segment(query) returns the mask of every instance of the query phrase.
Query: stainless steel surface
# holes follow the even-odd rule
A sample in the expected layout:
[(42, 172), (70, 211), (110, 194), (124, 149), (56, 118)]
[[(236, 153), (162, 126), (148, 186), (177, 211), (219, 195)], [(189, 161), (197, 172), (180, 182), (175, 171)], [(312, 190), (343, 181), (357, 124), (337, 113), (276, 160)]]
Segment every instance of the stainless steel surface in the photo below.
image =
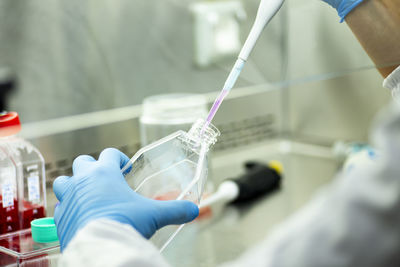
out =
[(216, 207), (211, 218), (203, 218), (185, 226), (181, 232), (163, 253), (172, 266), (198, 267), (215, 266), (220, 263), (235, 259), (247, 249), (253, 246), (268, 236), (274, 228), (282, 221), (287, 218), (306, 203), (316, 191), (332, 179), (337, 168), (337, 164), (332, 157), (330, 148), (306, 144), (296, 143), (280, 140), (274, 140), (233, 150), (228, 154), (216, 154), (213, 160), (213, 177), (219, 182), (223, 179), (237, 176), (243, 172), (242, 167), (245, 160), (254, 159), (264, 162), (274, 159), (280, 160), (285, 168), (282, 188), (277, 192), (250, 203), (243, 204), (239, 206)]

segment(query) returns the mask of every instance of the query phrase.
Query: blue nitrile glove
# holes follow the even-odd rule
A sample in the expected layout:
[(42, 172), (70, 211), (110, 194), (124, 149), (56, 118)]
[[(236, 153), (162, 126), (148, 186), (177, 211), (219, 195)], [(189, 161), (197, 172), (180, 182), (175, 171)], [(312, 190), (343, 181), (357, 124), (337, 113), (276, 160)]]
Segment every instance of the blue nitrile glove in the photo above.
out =
[(146, 198), (134, 192), (127, 183), (121, 171), (122, 167), (129, 161), (128, 157), (116, 149), (110, 148), (102, 151), (97, 162), (92, 156), (83, 155), (76, 158), (73, 163), (73, 177), (61, 176), (56, 179), (53, 185), (54, 194), (60, 202), (56, 207), (54, 216), (62, 251), (66, 247), (77, 231), (90, 221), (101, 218), (106, 218), (130, 225), (145, 237), (150, 238), (159, 228), (171, 224), (181, 224), (191, 221), (198, 216), (199, 211), (197, 206), (189, 201), (159, 201)]
[(325, 2), (329, 4), (334, 8), (337, 10), (339, 17), (340, 15), (341, 21), (339, 22), (343, 22), (348, 13), (349, 13), (357, 6), (364, 1), (362, 0), (322, 0)]

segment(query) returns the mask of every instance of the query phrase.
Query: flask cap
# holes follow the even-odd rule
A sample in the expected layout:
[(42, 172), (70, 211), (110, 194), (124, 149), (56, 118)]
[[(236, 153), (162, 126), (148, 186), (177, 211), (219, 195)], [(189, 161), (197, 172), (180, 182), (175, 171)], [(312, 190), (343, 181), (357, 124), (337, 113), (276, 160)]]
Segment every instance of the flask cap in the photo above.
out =
[(217, 142), (217, 139), (220, 135), (220, 131), (213, 125), (214, 124), (208, 123), (203, 119), (198, 119), (192, 126), (187, 135), (189, 141), (196, 147), (200, 147), (201, 143), (207, 145), (207, 150)]
[(35, 242), (40, 243), (47, 243), (54, 242), (58, 241), (57, 231), (55, 223), (53, 217), (48, 217), (44, 218), (36, 219), (32, 221), (31, 222), (31, 227), (32, 237)]
[(13, 135), (17, 133), (21, 130), (21, 124), (19, 118), (18, 113), (14, 112), (3, 112), (1, 113), (0, 114), (0, 137), (3, 137)]

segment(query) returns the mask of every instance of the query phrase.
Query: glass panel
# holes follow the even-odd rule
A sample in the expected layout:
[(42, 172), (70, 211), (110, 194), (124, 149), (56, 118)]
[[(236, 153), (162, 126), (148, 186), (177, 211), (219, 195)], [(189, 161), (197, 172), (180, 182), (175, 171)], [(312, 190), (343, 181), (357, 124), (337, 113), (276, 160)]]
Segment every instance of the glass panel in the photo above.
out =
[[(91, 0), (74, 0), (68, 1), (38, 0), (26, 1), (0, 0), (0, 64), (0, 71), (6, 68), (16, 75), (18, 89), (14, 94), (0, 95), (0, 104), (19, 112), (23, 122), (36, 121), (139, 104), (146, 97), (157, 94), (174, 93), (205, 93), (220, 91), (238, 53), (234, 52), (243, 43), (254, 21), (259, 0), (231, 0), (209, 1), (181, 0), (108, 0), (99, 2)], [(279, 82), (306, 80), (347, 73), (361, 68), (373, 68), (373, 64), (347, 26), (339, 23), (336, 11), (327, 5), (317, 1), (301, 0), (286, 0), (284, 7), (270, 23), (260, 38), (234, 89)], [(214, 50), (222, 54), (204, 65), (198, 60), (200, 48), (211, 44)], [(219, 3), (226, 6), (203, 16), (195, 16), (194, 6), (201, 2), (210, 4)], [(204, 25), (212, 26), (214, 34), (208, 35), (208, 30), (202, 31)], [(0, 85), (5, 78), (0, 74)], [(230, 56), (222, 52), (231, 51)]]
[[(2, 41), (0, 45), (0, 69), (7, 66), (18, 78), (18, 90), (6, 97), (6, 108), (18, 111), (23, 122), (42, 120), (138, 104), (147, 96), (174, 92), (203, 93), (220, 90), (238, 53), (218, 58), (205, 67), (199, 67), (195, 60), (195, 22), (192, 7), (198, 1), (152, 0), (117, 0), (99, 1), (82, 0), (64, 1), (40, 0), (26, 1), (0, 0), (0, 37)], [(238, 82), (237, 87), (249, 86), (282, 79), (283, 29), (284, 12), (271, 23), (259, 42), (257, 48)], [(243, 1), (229, 0), (221, 2), (238, 2), (240, 7), (234, 15), (227, 15), (231, 20), (226, 20), (223, 9), (219, 18), (216, 42), (219, 50), (231, 49), (235, 32), (235, 22), (239, 28), (239, 40), (243, 42), (248, 33), (253, 22), (259, 0)]]

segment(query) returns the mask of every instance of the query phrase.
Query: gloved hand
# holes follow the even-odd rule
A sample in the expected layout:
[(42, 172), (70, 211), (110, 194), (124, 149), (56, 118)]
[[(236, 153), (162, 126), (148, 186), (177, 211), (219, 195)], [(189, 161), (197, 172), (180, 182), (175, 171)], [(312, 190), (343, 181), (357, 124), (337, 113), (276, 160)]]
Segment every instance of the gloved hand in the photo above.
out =
[(357, 6), (364, 1), (362, 0), (322, 0), (325, 2), (329, 4), (338, 11), (338, 15), (340, 16), (341, 20), (340, 22), (343, 22), (347, 14), (349, 13)]
[(121, 168), (129, 161), (128, 157), (118, 150), (110, 148), (102, 151), (97, 162), (92, 156), (83, 155), (76, 158), (73, 163), (73, 177), (61, 176), (54, 181), (53, 188), (55, 195), (60, 202), (56, 207), (54, 216), (62, 251), (66, 247), (79, 229), (86, 225), (89, 221), (101, 218), (106, 218), (130, 225), (146, 238), (150, 238), (161, 227), (171, 224), (181, 224), (191, 221), (198, 216), (199, 211), (197, 206), (189, 201), (157, 201), (146, 198), (136, 193), (130, 188), (121, 172)]

